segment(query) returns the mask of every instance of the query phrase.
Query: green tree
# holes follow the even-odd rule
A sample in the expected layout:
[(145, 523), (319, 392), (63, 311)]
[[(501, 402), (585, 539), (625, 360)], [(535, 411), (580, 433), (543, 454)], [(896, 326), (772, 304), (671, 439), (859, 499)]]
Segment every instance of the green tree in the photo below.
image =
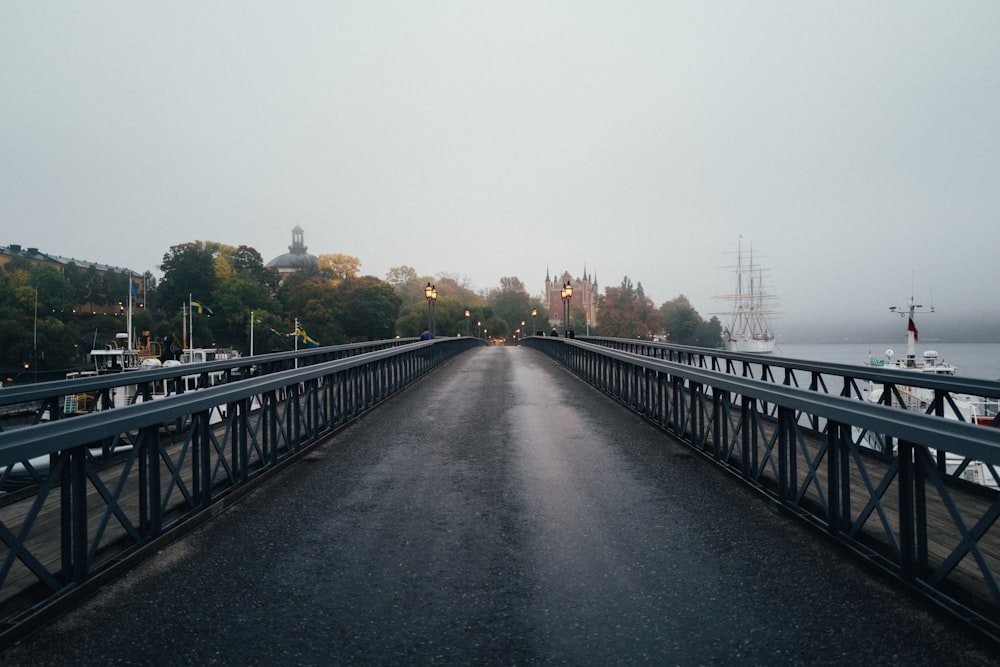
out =
[(190, 296), (197, 300), (207, 300), (218, 286), (214, 264), (215, 254), (206, 244), (199, 241), (172, 246), (168, 253), (164, 254), (161, 266), (163, 277), (157, 289), (158, 304), (165, 312), (176, 311), (187, 304)]
[(344, 317), (345, 308), (343, 292), (331, 277), (316, 266), (303, 268), (287, 276), (278, 291), (277, 297), (285, 317), (286, 325), (292, 330), (296, 318), (309, 335), (319, 341), (321, 345), (342, 344), (348, 340), (344, 327)]
[(636, 286), (626, 275), (619, 287), (607, 287), (604, 294), (598, 298), (598, 331), (601, 336), (632, 338), (648, 336), (655, 325), (656, 310), (649, 298), (645, 296), (641, 283)]
[(428, 326), (428, 312), (426, 303), (412, 303), (400, 309), (400, 313), (396, 321), (395, 326), (396, 334), (401, 337), (405, 338), (416, 337)]
[(491, 308), (494, 316), (504, 323), (502, 328), (506, 335), (515, 331), (521, 327), (521, 322), (525, 321), (525, 327), (530, 329), (530, 313), (533, 308), (531, 299), (524, 288), (523, 283), (515, 277), (501, 278), (501, 288), (491, 293), (486, 301)]
[(700, 335), (700, 330), (703, 323), (702, 319), (684, 295), (680, 295), (674, 299), (663, 303), (661, 307), (661, 329), (667, 336), (669, 342), (684, 345), (695, 345)]
[(716, 347), (721, 339), (721, 325), (715, 316), (708, 322), (703, 320), (684, 295), (680, 295), (674, 299), (666, 302), (660, 307), (662, 331), (667, 335), (668, 342), (677, 344), (710, 347)]
[(396, 292), (393, 286), (368, 275), (357, 281), (350, 290), (347, 298), (349, 306), (345, 319), (345, 330), (349, 339), (356, 341), (389, 339), (394, 335), (396, 320), (400, 310), (401, 298)]
[(209, 298), (213, 312), (212, 323), (215, 334), (220, 345), (236, 347), (243, 351), (249, 351), (249, 327), (251, 311), (280, 311), (280, 307), (272, 298), (272, 291), (278, 282), (276, 273), (265, 268), (260, 254), (252, 247), (242, 245), (236, 248), (229, 246), (222, 247), (214, 262), (217, 286)]
[(270, 296), (268, 288), (246, 273), (236, 273), (221, 282), (212, 297), (213, 325), (218, 337), (228, 346), (235, 346), (242, 350), (249, 351), (249, 319), (251, 311), (267, 311), (273, 309), (275, 305)]

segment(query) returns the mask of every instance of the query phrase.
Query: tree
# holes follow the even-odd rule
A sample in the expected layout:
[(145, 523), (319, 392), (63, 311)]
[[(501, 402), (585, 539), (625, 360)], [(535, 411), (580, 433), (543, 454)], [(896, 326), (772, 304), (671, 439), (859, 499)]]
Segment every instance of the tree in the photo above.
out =
[(188, 303), (189, 295), (193, 295), (196, 300), (208, 299), (218, 285), (214, 264), (215, 254), (201, 240), (172, 246), (169, 252), (164, 254), (161, 266), (163, 277), (157, 290), (158, 306), (167, 311), (175, 311)]
[(277, 298), (285, 315), (286, 324), (291, 332), (296, 318), (310, 336), (319, 341), (321, 345), (341, 344), (347, 341), (344, 318), (345, 310), (345, 301), (344, 294), (339, 285), (325, 272), (316, 267), (304, 267), (286, 277), (278, 291)]
[(702, 319), (684, 295), (680, 295), (674, 299), (661, 305), (661, 324), (662, 330), (668, 337), (668, 342), (684, 345), (695, 345), (699, 337)]
[(524, 289), (523, 283), (516, 278), (501, 278), (501, 290), (492, 292), (486, 302), (491, 308), (495, 317), (504, 322), (503, 328), (505, 332), (512, 332), (522, 327), (520, 322), (524, 321), (526, 327), (530, 327), (530, 314), (532, 307), (531, 299)]
[(213, 321), (216, 335), (226, 346), (237, 346), (243, 349), (249, 350), (249, 317), (251, 311), (272, 311), (278, 306), (273, 301), (266, 286), (253, 279), (252, 274), (240, 272), (222, 281), (212, 296)]
[(662, 330), (668, 337), (668, 342), (684, 345), (691, 345), (707, 347), (716, 347), (721, 339), (721, 325), (715, 316), (709, 322), (705, 322), (683, 294), (674, 299), (663, 304), (660, 309)]
[(500, 282), (500, 287), (501, 291), (523, 292), (527, 293), (523, 283), (516, 277), (512, 276), (513, 277), (501, 277)]
[(345, 330), (349, 340), (360, 341), (381, 340), (391, 338), (394, 334), (396, 320), (400, 310), (401, 299), (392, 286), (373, 277), (369, 276), (360, 279), (349, 293), (347, 300), (349, 306), (345, 318)]
[(620, 286), (606, 288), (605, 294), (598, 298), (598, 333), (603, 336), (628, 338), (645, 337), (651, 332), (655, 322), (656, 309), (649, 298), (645, 296), (641, 283), (636, 287), (626, 275)]
[(357, 275), (360, 269), (361, 263), (358, 258), (344, 254), (338, 253), (334, 254), (321, 254), (318, 258), (318, 266), (320, 270), (327, 272), (336, 281), (344, 281), (354, 279)]

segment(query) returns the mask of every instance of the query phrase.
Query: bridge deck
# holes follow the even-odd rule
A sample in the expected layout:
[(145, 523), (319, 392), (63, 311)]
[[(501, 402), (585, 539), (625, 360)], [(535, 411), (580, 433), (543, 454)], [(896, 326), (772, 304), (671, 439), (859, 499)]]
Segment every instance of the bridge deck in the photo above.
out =
[(533, 663), (606, 664), (611, 662), (796, 664), (856, 662), (993, 664), (991, 654), (965, 634), (772, 510), (747, 490), (544, 357), (524, 348), (484, 348), (462, 355), (326, 443), (312, 455), (61, 619), (5, 651), (4, 664), (67, 664), (101, 656), (104, 662), (143, 660), (142, 656), (169, 656), (170, 663), (219, 662), (226, 664), (458, 663)]

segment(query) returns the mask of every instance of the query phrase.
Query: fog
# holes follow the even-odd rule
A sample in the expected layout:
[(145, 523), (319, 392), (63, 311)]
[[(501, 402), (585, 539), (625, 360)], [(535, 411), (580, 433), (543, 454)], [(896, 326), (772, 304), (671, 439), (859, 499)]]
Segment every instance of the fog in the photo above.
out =
[(541, 293), (546, 272), (595, 275), (602, 290), (630, 277), (658, 304), (684, 293), (704, 317), (727, 307), (714, 297), (731, 292), (733, 253), (741, 243), (753, 247), (771, 290), (780, 297), (779, 340), (828, 337), (864, 340), (906, 331), (889, 309), (912, 296), (936, 312), (919, 319), (924, 337), (965, 340), (1000, 330), (993, 247), (1000, 192), (1000, 2), (902, 2), (354, 2), (4, 3), (0, 16), (0, 242), (154, 273), (169, 246), (197, 239), (254, 246), (266, 260), (286, 252), (294, 225), (302, 226), (310, 254), (344, 253), (361, 259), (363, 273), (384, 277), (391, 267), (409, 264), (421, 274), (455, 276), (478, 291), (497, 286), (502, 276), (520, 277), (532, 294)]

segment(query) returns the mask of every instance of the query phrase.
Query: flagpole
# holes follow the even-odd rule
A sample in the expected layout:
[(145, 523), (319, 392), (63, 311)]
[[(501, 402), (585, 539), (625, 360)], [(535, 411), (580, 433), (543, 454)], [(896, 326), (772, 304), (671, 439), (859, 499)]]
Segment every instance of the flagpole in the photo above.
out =
[[(299, 321), (296, 317), (294, 320), (294, 334), (293, 338), (294, 342), (294, 349), (297, 353), (297, 345), (299, 333)], [(294, 367), (297, 369), (298, 367), (298, 359), (296, 355)]]
[(193, 341), (193, 315), (192, 296), (189, 292), (188, 310), (190, 331), (189, 336), (189, 349), (193, 350), (194, 346)]
[(132, 297), (133, 287), (131, 271), (129, 271), (128, 278), (128, 301), (127, 324), (128, 341), (127, 346), (127, 351), (131, 351), (133, 348), (133, 327), (132, 323), (133, 307)]
[(254, 312), (255, 311), (251, 310), (250, 315), (250, 356), (254, 356)]

